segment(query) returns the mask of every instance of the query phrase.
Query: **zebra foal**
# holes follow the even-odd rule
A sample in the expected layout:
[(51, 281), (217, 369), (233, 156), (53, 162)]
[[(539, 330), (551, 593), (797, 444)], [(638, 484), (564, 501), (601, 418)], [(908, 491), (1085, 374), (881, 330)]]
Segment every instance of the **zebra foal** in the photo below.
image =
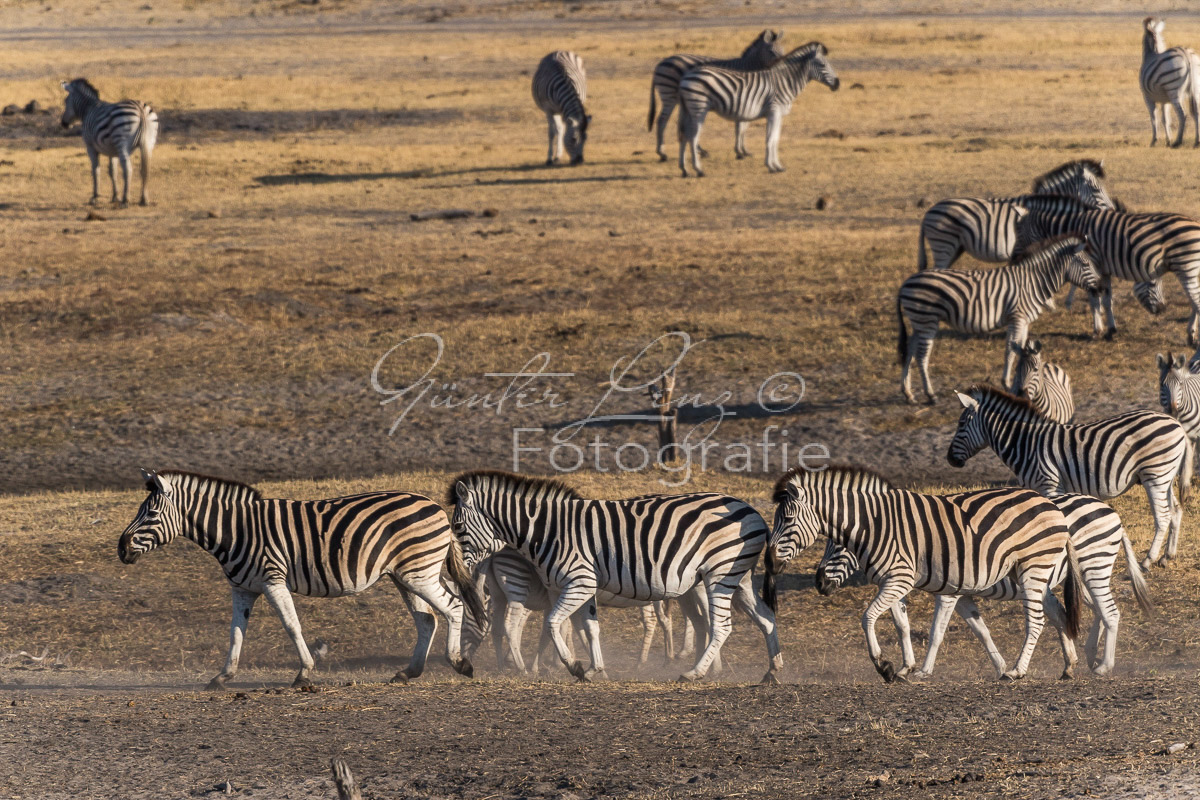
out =
[(443, 565), (476, 621), (484, 620), (483, 606), (442, 508), (423, 496), (399, 492), (380, 492), (314, 501), (263, 498), (257, 490), (245, 484), (178, 471), (142, 472), (148, 495), (117, 544), (120, 561), (132, 565), (142, 555), (183, 535), (217, 558), (231, 586), (233, 609), (228, 656), (224, 669), (210, 682), (208, 689), (221, 689), (236, 673), (249, 616), (260, 594), (266, 596), (293, 642), (302, 664), (293, 686), (309, 685), (314, 660), (304, 639), (291, 594), (332, 598), (362, 592), (386, 575), (397, 585), (416, 623), (418, 638), (410, 664), (392, 680), (403, 683), (422, 674), (437, 622), (430, 610), (435, 610), (448, 621), (447, 655), (453, 668), (469, 677), (473, 671), (470, 662), (459, 655), (463, 605), (440, 581)]
[(1061, 367), (1043, 358), (1041, 342), (1036, 340), (1031, 343), (1026, 343), (1021, 349), (1017, 363), (1014, 384), (1017, 394), (1028, 399), (1038, 412), (1049, 419), (1065, 424), (1071, 422), (1075, 411), (1069, 375)]
[(134, 100), (123, 100), (116, 103), (101, 102), (98, 90), (85, 79), (79, 78), (69, 82), (62, 82), (61, 86), (67, 93), (64, 110), (60, 121), (63, 128), (68, 128), (76, 119), (81, 121), (83, 139), (91, 164), (93, 183), (93, 193), (89, 203), (96, 204), (99, 198), (100, 155), (109, 157), (109, 171), (113, 189), (112, 202), (118, 202), (116, 170), (118, 160), (122, 169), (124, 181), (120, 202), (127, 205), (132, 172), (131, 155), (136, 148), (141, 151), (140, 170), (142, 185), (140, 205), (148, 205), (148, 176), (151, 154), (157, 140), (159, 126), (157, 115), (148, 104)]
[(784, 168), (779, 160), (778, 147), (784, 116), (788, 114), (795, 99), (810, 81), (817, 80), (836, 92), (841, 83), (828, 59), (827, 47), (819, 42), (811, 42), (792, 51), (764, 69), (750, 72), (722, 68), (712, 65), (700, 65), (686, 73), (679, 83), (680, 113), (678, 124), (679, 138), (679, 164), (683, 177), (687, 177), (685, 154), (690, 143), (694, 172), (701, 177), (699, 138), (707, 114), (711, 111), (736, 122), (746, 122), (765, 117), (767, 121), (765, 164), (770, 172), (781, 172)]
[(582, 59), (574, 52), (559, 50), (548, 54), (541, 60), (532, 80), (532, 93), (536, 104), (547, 116), (549, 143), (546, 165), (553, 165), (562, 154), (564, 143), (572, 165), (584, 162), (584, 146), (591, 117), (586, 110), (587, 81)]
[[(1188, 102), (1196, 137), (1194, 146), (1200, 147), (1200, 57), (1190, 48), (1180, 47), (1166, 48), (1163, 32), (1165, 24), (1161, 18), (1147, 17), (1143, 20), (1142, 51), (1142, 63), (1139, 73), (1139, 83), (1144, 101), (1149, 112), (1152, 129), (1151, 148), (1158, 142), (1157, 110), (1161, 108), (1162, 123), (1166, 141), (1170, 147), (1180, 147), (1186, 128), (1186, 119), (1183, 106), (1184, 99)], [(1170, 117), (1167, 108), (1168, 104), (1174, 109), (1179, 123), (1178, 137), (1171, 143)]]

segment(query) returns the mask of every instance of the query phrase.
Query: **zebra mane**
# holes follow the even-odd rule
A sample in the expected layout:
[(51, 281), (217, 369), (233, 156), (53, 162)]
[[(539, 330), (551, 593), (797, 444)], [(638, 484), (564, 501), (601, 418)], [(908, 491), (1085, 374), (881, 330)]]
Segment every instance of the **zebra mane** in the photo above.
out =
[(1012, 260), (1013, 264), (1021, 263), (1038, 254), (1068, 246), (1073, 247), (1080, 245), (1084, 245), (1090, 249), (1090, 245), (1086, 238), (1074, 233), (1062, 233), (1033, 242), (1021, 250), (1019, 256), (1014, 256)]
[(769, 69), (785, 61), (795, 61), (807, 57), (811, 57), (814, 53), (818, 53), (822, 55), (827, 55), (828, 51), (825, 45), (817, 41), (813, 41), (804, 44), (781, 56), (766, 66), (765, 69)]
[(889, 480), (873, 470), (851, 465), (831, 465), (819, 471), (813, 471), (798, 467), (790, 469), (777, 480), (772, 493), (772, 502), (779, 503), (785, 499), (787, 487), (792, 484), (825, 483), (840, 479), (842, 483), (855, 483), (865, 488), (881, 491), (887, 491), (894, 488)]
[(1059, 194), (1031, 194), (1021, 196), (1018, 200), (1019, 205), (1027, 207), (1031, 206), (1041, 208), (1058, 204), (1070, 206), (1068, 210), (1091, 211), (1096, 209), (1075, 196)]
[(261, 500), (262, 496), (260, 490), (247, 484), (237, 481), (188, 471), (176, 470), (163, 470), (156, 473), (160, 476), (167, 476), (186, 479), (196, 483), (207, 484), (214, 484), (246, 494), (253, 500)]
[(100, 99), (99, 91), (86, 79), (81, 77), (70, 82), (70, 85), (83, 94), (97, 100)]
[(1014, 395), (1003, 389), (987, 384), (978, 384), (969, 388), (965, 393), (969, 396), (974, 397), (978, 396), (981, 403), (989, 399), (995, 400), (997, 404), (1016, 411), (1026, 411), (1036, 419), (1045, 419), (1033, 405), (1030, 399)]
[(584, 499), (575, 489), (556, 479), (523, 475), (499, 470), (473, 470), (459, 475), (452, 479), (449, 485), (447, 495), (447, 507), (452, 508), (457, 505), (456, 486), (460, 481), (468, 485), (479, 484), (498, 486), (505, 490), (536, 496), (537, 500)]
[(1065, 163), (1049, 171), (1035, 179), (1033, 183), (1033, 193), (1039, 193), (1042, 188), (1053, 179), (1078, 170), (1090, 172), (1101, 180), (1106, 177), (1102, 165), (1093, 159), (1080, 159)]

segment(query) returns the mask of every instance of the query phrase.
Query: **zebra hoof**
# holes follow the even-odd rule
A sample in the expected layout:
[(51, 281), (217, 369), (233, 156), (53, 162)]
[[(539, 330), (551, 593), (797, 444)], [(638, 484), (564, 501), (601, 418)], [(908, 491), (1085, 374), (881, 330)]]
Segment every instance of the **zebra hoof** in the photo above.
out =
[(587, 675), (587, 672), (580, 661), (573, 661), (568, 667), (568, 672), (580, 682), (589, 682), (590, 680)]
[(920, 670), (914, 670), (906, 675), (909, 682), (920, 682), (925, 680), (929, 677), (929, 673), (924, 672)]
[(298, 675), (292, 683), (292, 688), (311, 688), (313, 684), (309, 677)]
[(1161, 567), (1167, 567), (1171, 558), (1170, 556), (1164, 555), (1157, 561), (1156, 566)]
[(403, 670), (395, 674), (390, 681), (391, 684), (406, 684), (410, 681), (407, 675)]
[(1139, 563), (1143, 571), (1149, 571), (1154, 566), (1154, 562), (1148, 557), (1146, 557)]
[(225, 691), (227, 678), (222, 675), (218, 675), (209, 682), (206, 687), (206, 691)]
[(670, 158), (664, 153), (658, 153), (658, 154), (660, 162), (664, 162), (668, 160)]
[(931, 395), (927, 398), (926, 405), (933, 406), (937, 404), (938, 400), (937, 395)]
[(1013, 671), (1002, 673), (999, 680), (1002, 682), (1014, 682), (1019, 680), (1024, 676)]
[(696, 173), (696, 177), (701, 178), (705, 177), (705, 173), (701, 170), (697, 170)]
[(1113, 328), (1107, 330), (1103, 337), (1104, 341), (1112, 341), (1116, 338), (1117, 334), (1117, 329)]
[(779, 681), (774, 671), (768, 671), (764, 676), (760, 682), (760, 685), (778, 685)]
[(603, 669), (592, 671), (593, 670), (586, 671), (584, 680), (588, 682), (605, 681), (610, 680), (605, 670)]
[(1059, 681), (1067, 681), (1075, 679), (1071, 668), (1064, 668), (1064, 670), (1059, 677)]
[(456, 672), (466, 677), (473, 678), (473, 664), (467, 658), (463, 658), (458, 661), (453, 663), (452, 665)]
[(694, 683), (698, 681), (700, 677), (692, 670), (679, 675), (681, 676), (677, 680), (678, 683)]
[(876, 665), (877, 672), (882, 676), (886, 683), (893, 683), (896, 677), (896, 672), (894, 666), (889, 661), (884, 661), (877, 664)]

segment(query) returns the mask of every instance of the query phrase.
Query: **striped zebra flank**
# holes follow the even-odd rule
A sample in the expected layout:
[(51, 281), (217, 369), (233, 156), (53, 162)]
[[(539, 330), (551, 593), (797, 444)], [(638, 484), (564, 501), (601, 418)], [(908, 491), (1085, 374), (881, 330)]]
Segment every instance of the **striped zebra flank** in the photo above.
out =
[[(1110, 674), (1114, 666), (1120, 613), (1112, 593), (1111, 578), (1117, 555), (1123, 550), (1135, 599), (1144, 612), (1151, 613), (1153, 608), (1145, 578), (1137, 562), (1132, 545), (1117, 513), (1102, 501), (1083, 495), (1064, 495), (1050, 499), (1064, 514), (1078, 558), (1088, 601), (1093, 610), (1093, 622), (1085, 647), (1088, 666), (1098, 675)], [(975, 603), (977, 599), (1015, 600), (1020, 598), (1020, 586), (1011, 573), (992, 587), (973, 595), (942, 594), (935, 597), (936, 603), (927, 652), (921, 670), (908, 674), (911, 679), (931, 676), (937, 654), (955, 609), (983, 645), (999, 676), (1007, 670), (1006, 662), (995, 645)], [(852, 552), (830, 541), (817, 569), (816, 582), (820, 593), (829, 595), (846, 583), (859, 568), (857, 559)], [(1072, 678), (1077, 658), (1073, 640), (1064, 635), (1061, 606), (1051, 593), (1046, 598), (1049, 619), (1058, 631), (1064, 659), (1063, 678)], [(898, 636), (906, 636), (909, 629), (904, 604), (896, 604), (892, 610)], [(1066, 559), (1060, 560), (1049, 581), (1050, 589), (1064, 582), (1068, 571)], [(1104, 656), (1098, 656), (1101, 640), (1104, 645)]]
[(1038, 412), (1044, 417), (1063, 424), (1071, 422), (1075, 412), (1070, 377), (1063, 368), (1043, 358), (1041, 341), (1036, 340), (1023, 345), (1017, 363), (1014, 384), (1017, 395), (1027, 398)]
[(242, 483), (178, 471), (142, 472), (148, 495), (117, 544), (120, 561), (132, 565), (143, 554), (184, 536), (217, 558), (230, 584), (233, 602), (229, 652), (225, 667), (208, 686), (219, 690), (235, 676), (249, 616), (259, 596), (263, 594), (279, 616), (300, 657), (301, 667), (293, 685), (308, 685), (314, 661), (303, 635), (291, 596), (335, 597), (363, 592), (386, 575), (396, 584), (416, 623), (418, 638), (410, 664), (393, 679), (401, 683), (422, 674), (436, 627), (435, 610), (448, 621), (447, 656), (454, 669), (470, 677), (473, 667), (459, 653), (464, 604), (441, 583), (443, 566), (477, 622), (485, 618), (483, 606), (442, 508), (426, 497), (402, 492), (380, 492), (313, 501), (263, 498), (259, 491)]
[(1188, 487), (1184, 480), (1191, 451), (1184, 429), (1176, 419), (1158, 412), (1137, 410), (1086, 424), (1058, 424), (1040, 415), (1029, 401), (985, 385), (957, 395), (964, 408), (947, 452), (947, 462), (958, 469), (983, 448), (991, 448), (1024, 486), (1051, 496), (1076, 492), (1104, 500), (1121, 495), (1138, 483), (1145, 488), (1155, 522), (1155, 533), (1148, 557), (1140, 563), (1144, 570), (1156, 562), (1161, 566), (1176, 555), (1183, 511), (1182, 503), (1177, 500), (1172, 486), (1179, 477), (1181, 501), (1187, 502)]
[(767, 121), (765, 164), (770, 172), (782, 172), (784, 168), (779, 160), (778, 147), (784, 117), (789, 113), (796, 98), (809, 82), (815, 80), (837, 91), (841, 83), (829, 61), (827, 48), (819, 42), (811, 42), (795, 49), (764, 69), (753, 71), (727, 69), (708, 64), (693, 68), (684, 75), (679, 84), (680, 114), (678, 122), (679, 142), (679, 164), (683, 177), (687, 177), (685, 153), (690, 144), (693, 169), (697, 176), (704, 176), (700, 162), (699, 138), (706, 116), (710, 111), (735, 122), (746, 122), (765, 117)]
[[(783, 31), (763, 30), (738, 57), (727, 59), (691, 54), (676, 54), (659, 61), (654, 70), (650, 95), (650, 107), (647, 126), (647, 130), (655, 129), (657, 113), (656, 142), (656, 151), (661, 161), (668, 161), (668, 156), (663, 148), (665, 132), (671, 115), (679, 102), (679, 85), (684, 73), (700, 65), (709, 65), (726, 69), (747, 71), (763, 69), (784, 55), (780, 43)], [(751, 154), (746, 149), (744, 139), (747, 123), (738, 120), (735, 124), (735, 154), (738, 159), (747, 157)], [(656, 111), (656, 96), (661, 103), (661, 109)]]
[[(1180, 147), (1186, 128), (1186, 118), (1184, 114), (1184, 101), (1188, 103), (1195, 133), (1195, 146), (1200, 147), (1200, 58), (1191, 48), (1179, 47), (1167, 48), (1163, 34), (1165, 23), (1161, 18), (1148, 17), (1143, 20), (1142, 62), (1139, 74), (1139, 82), (1143, 98), (1149, 112), (1152, 129), (1151, 147), (1158, 142), (1159, 129), (1157, 109), (1161, 109), (1162, 125), (1166, 143), (1172, 147)], [(1174, 109), (1179, 125), (1178, 137), (1172, 142), (1168, 105)]]
[[(681, 680), (699, 680), (709, 671), (731, 629), (730, 611), (733, 602), (749, 614), (766, 639), (769, 667), (763, 682), (775, 682), (782, 663), (773, 608), (773, 583), (764, 581), (763, 599), (753, 595), (753, 569), (767, 541), (767, 527), (761, 516), (745, 502), (721, 494), (655, 495), (619, 500), (587, 499), (560, 482), (495, 471), (471, 471), (452, 481), (448, 500), (454, 505), (452, 525), (469, 567), (508, 545), (528, 559), (547, 588), (557, 596), (545, 624), (559, 657), (577, 679), (588, 680), (604, 672), (594, 598), (599, 591), (641, 603), (675, 598), (697, 631), (707, 630), (706, 646)], [(586, 669), (572, 657), (562, 633), (563, 623), (582, 609), (594, 667)], [(698, 586), (708, 594), (708, 619), (694, 599)]]
[[(873, 472), (851, 467), (831, 467), (816, 473), (793, 468), (777, 482), (773, 496), (776, 507), (770, 545), (776, 570), (821, 536), (853, 553), (868, 579), (879, 589), (861, 617), (871, 661), (885, 681), (905, 680), (916, 664), (906, 626), (901, 636), (904, 662), (900, 670), (884, 658), (874, 630), (878, 617), (900, 604), (916, 588), (935, 594), (971, 594), (982, 592), (1011, 573), (1016, 581), (1025, 612), (1026, 638), (1019, 660), (1001, 678), (1016, 679), (1024, 676), (1046, 619), (1043, 606), (1053, 574), (1066, 555), (1069, 563), (1063, 629), (1071, 638), (1077, 634), (1082, 602), (1082, 578), (1065, 517), (1054, 503), (1031, 489), (1002, 488), (943, 495), (927, 494), (898, 489)], [(893, 619), (907, 625), (907, 613)]]
[(564, 144), (572, 166), (584, 162), (584, 148), (591, 116), (586, 112), (587, 81), (582, 59), (574, 52), (559, 50), (548, 54), (541, 60), (532, 80), (532, 94), (537, 105), (547, 117), (549, 144), (546, 165), (553, 165), (563, 153)]
[(902, 369), (901, 386), (908, 403), (915, 403), (916, 399), (910, 386), (910, 368), (915, 360), (920, 371), (925, 393), (930, 404), (937, 402), (929, 373), (929, 356), (940, 325), (965, 333), (979, 335), (1007, 328), (1003, 381), (1010, 386), (1018, 354), (1026, 342), (1030, 326), (1044, 310), (1053, 307), (1053, 296), (1065, 282), (1091, 290), (1097, 287), (1099, 279), (1089, 244), (1082, 237), (1068, 235), (1049, 238), (1028, 249), (1022, 257), (1001, 268), (969, 271), (935, 270), (915, 273), (903, 282), (897, 296), (898, 339), (897, 350)]
[(60, 82), (66, 94), (64, 111), (60, 120), (63, 128), (68, 128), (76, 119), (81, 122), (83, 140), (91, 164), (93, 188), (90, 204), (97, 204), (99, 197), (100, 155), (107, 156), (109, 160), (109, 172), (112, 185), (112, 203), (118, 202), (117, 177), (117, 163), (121, 166), (124, 181), (120, 202), (127, 205), (132, 172), (131, 155), (136, 149), (141, 152), (140, 169), (142, 186), (139, 204), (148, 205), (148, 178), (151, 155), (157, 141), (159, 128), (158, 117), (148, 104), (135, 100), (124, 100), (114, 103), (108, 103), (101, 100), (97, 89), (85, 79), (78, 78), (69, 82)]
[[(927, 242), (935, 269), (947, 269), (964, 253), (984, 262), (1005, 262), (1011, 258), (1017, 243), (1016, 223), (1026, 212), (1021, 206), (1025, 195), (1005, 198), (981, 198), (965, 197), (944, 199), (933, 205), (924, 214), (919, 232), (918, 253), (918, 271), (924, 271), (929, 265), (925, 255)], [(1103, 182), (1105, 175), (1102, 163), (1088, 158), (1065, 163), (1034, 179), (1032, 195), (1052, 194), (1073, 196), (1090, 207), (1114, 208), (1116, 204), (1109, 196)]]

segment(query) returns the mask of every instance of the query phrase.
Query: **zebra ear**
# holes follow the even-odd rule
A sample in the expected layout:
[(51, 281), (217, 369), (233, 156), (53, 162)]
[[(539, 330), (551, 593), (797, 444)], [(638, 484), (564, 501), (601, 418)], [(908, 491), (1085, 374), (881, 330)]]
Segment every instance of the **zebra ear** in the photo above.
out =
[(1156, 364), (1160, 371), (1165, 370), (1166, 366), (1174, 360), (1169, 356), (1165, 356), (1161, 353), (1158, 353), (1156, 357)]
[(1181, 370), (1186, 368), (1186, 359), (1184, 355), (1180, 354), (1175, 356), (1172, 363), (1173, 367), (1177, 369)]
[(456, 481), (455, 488), (455, 496), (460, 503), (466, 500), (469, 495), (469, 488), (461, 481)]
[(1030, 346), (1030, 351), (1035, 354), (1041, 352), (1042, 346), (1040, 340), (1034, 340)]
[(60, 85), (63, 90), (69, 92), (69, 85), (67, 81), (60, 81)]
[(960, 392), (956, 392), (957, 397), (962, 405), (966, 409), (973, 410), (978, 408), (978, 401), (971, 397)]

